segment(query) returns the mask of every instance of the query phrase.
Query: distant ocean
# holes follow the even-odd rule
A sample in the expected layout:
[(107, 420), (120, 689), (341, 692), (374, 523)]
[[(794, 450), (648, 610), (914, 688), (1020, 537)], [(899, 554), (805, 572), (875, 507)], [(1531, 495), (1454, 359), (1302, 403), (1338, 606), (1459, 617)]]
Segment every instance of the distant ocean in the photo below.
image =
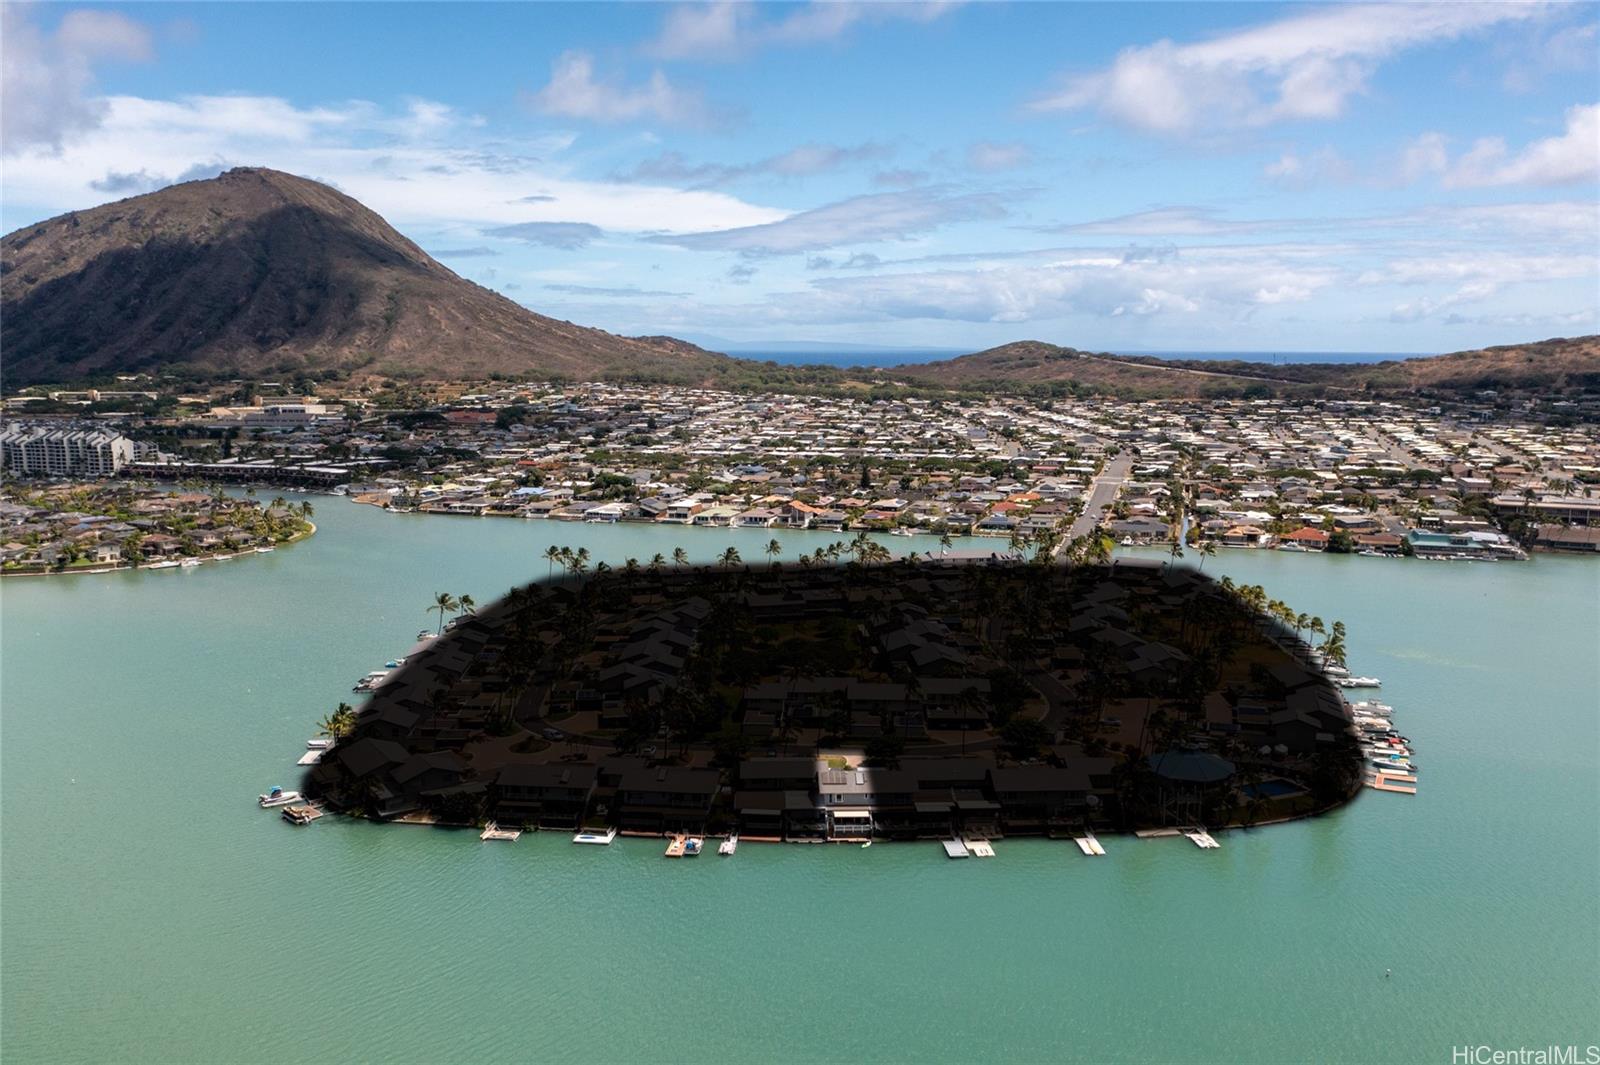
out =
[[(727, 352), (741, 358), (792, 365), (807, 365), (884, 367), (910, 363), (945, 360), (967, 352), (959, 350), (941, 349), (891, 351), (878, 350), (862, 352), (841, 349), (836, 351), (795, 351), (735, 350)], [(1428, 353), (1316, 352), (1232, 351), (1222, 352), (1175, 352), (1126, 350), (1115, 354), (1151, 356), (1178, 361), (1231, 360), (1269, 364), (1292, 365), (1315, 363), (1335, 363), (1358, 364), (1425, 357)]]

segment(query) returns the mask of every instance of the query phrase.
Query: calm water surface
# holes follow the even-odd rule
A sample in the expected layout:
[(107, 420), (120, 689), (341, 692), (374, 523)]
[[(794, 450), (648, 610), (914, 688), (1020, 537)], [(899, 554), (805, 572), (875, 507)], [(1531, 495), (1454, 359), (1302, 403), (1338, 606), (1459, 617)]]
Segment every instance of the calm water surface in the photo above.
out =
[[(1176, 841), (1108, 840), (1109, 858), (1089, 861), (1068, 844), (1002, 840), (995, 861), (948, 862), (933, 843), (860, 848), (747, 846), (734, 859), (665, 862), (653, 840), (579, 849), (554, 832), (490, 846), (463, 832), (325, 821), (298, 831), (253, 804), (268, 784), (292, 785), (305, 738), (358, 677), (408, 646), (435, 591), (468, 592), (483, 603), (544, 571), (547, 544), (587, 545), (598, 561), (685, 549), (707, 560), (732, 543), (753, 561), (771, 534), (392, 515), (319, 496), (318, 536), (289, 550), (190, 570), (4, 582), (0, 670), (3, 863), (0, 868), (0, 1036), (7, 1061), (778, 1060), (1442, 1061), (1456, 1044), (1596, 1043), (1600, 984), (1600, 563), (1575, 558), (1474, 566), (1230, 551), (1206, 565), (1349, 628), (1352, 666), (1378, 675), (1423, 768), (1421, 796), (1368, 795), (1324, 820), (1223, 835), (1218, 852)], [(828, 543), (829, 536), (778, 533), (789, 551)], [(933, 540), (885, 539), (892, 549), (938, 550)]]

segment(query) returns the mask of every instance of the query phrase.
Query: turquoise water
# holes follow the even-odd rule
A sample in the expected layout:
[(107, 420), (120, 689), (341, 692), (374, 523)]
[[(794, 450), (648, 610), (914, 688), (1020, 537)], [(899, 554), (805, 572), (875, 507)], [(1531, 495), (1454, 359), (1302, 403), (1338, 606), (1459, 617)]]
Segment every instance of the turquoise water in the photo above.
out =
[[(1352, 666), (1378, 675), (1423, 768), (1419, 797), (1371, 794), (1319, 821), (1224, 834), (1217, 852), (1174, 841), (1107, 840), (1108, 858), (1087, 860), (1068, 844), (1004, 840), (994, 861), (948, 862), (933, 843), (860, 848), (744, 846), (735, 858), (665, 862), (654, 840), (580, 849), (553, 832), (491, 846), (464, 832), (345, 823), (331, 818), (297, 831), (253, 804), (269, 784), (292, 785), (305, 738), (359, 676), (408, 646), (435, 591), (468, 592), (482, 603), (544, 570), (547, 544), (587, 545), (598, 561), (685, 549), (705, 560), (732, 542), (754, 561), (770, 533), (403, 516), (319, 498), (317, 537), (287, 550), (191, 570), (5, 581), (0, 649), (0, 1036), (7, 1061), (786, 1060), (1446, 1061), (1454, 1044), (1597, 1043), (1593, 1009), (1600, 998), (1600, 564), (1562, 557), (1494, 566), (1227, 552), (1206, 565), (1349, 628)], [(831, 538), (782, 532), (785, 547), (809, 549)], [(938, 550), (932, 541), (885, 539), (892, 549)]]

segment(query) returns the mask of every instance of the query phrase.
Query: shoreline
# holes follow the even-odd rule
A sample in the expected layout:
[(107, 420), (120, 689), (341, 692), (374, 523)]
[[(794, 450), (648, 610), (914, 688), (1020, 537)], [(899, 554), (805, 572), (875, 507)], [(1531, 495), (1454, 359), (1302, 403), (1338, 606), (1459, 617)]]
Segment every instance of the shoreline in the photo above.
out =
[[(0, 577), (7, 578), (34, 577), (56, 577), (90, 575), (147, 570), (153, 568), (147, 563), (139, 563), (64, 569), (22, 570), (15, 569), (0, 571)], [(240, 551), (229, 554), (214, 554), (202, 556), (187, 556), (202, 563), (226, 561), (268, 552), (260, 552), (253, 548), (246, 551)], [(283, 541), (272, 545), (273, 549), (289, 547), (308, 539), (317, 532), (317, 526), (309, 520), (303, 519), (308, 527), (305, 531), (298, 533)]]

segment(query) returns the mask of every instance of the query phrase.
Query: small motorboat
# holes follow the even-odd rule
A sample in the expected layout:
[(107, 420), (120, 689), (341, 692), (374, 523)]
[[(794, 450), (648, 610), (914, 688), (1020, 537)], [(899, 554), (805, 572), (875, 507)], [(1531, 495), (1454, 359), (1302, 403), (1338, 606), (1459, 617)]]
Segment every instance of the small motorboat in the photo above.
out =
[(189, 558), (181, 561), (180, 566), (182, 568), (190, 568), (197, 567), (201, 564), (201, 560), (194, 558)]
[(719, 844), (718, 852), (720, 856), (729, 856), (734, 854), (738, 844), (738, 837), (737, 833), (732, 833)]
[(684, 852), (684, 856), (698, 856), (701, 852), (703, 848), (703, 839), (699, 837), (690, 837), (685, 841)]
[(268, 792), (259, 796), (259, 806), (264, 809), (285, 806), (300, 802), (303, 796), (297, 791), (286, 791), (280, 786), (273, 786)]
[(260, 546), (255, 548), (255, 553), (271, 553), (276, 549), (272, 546)]

